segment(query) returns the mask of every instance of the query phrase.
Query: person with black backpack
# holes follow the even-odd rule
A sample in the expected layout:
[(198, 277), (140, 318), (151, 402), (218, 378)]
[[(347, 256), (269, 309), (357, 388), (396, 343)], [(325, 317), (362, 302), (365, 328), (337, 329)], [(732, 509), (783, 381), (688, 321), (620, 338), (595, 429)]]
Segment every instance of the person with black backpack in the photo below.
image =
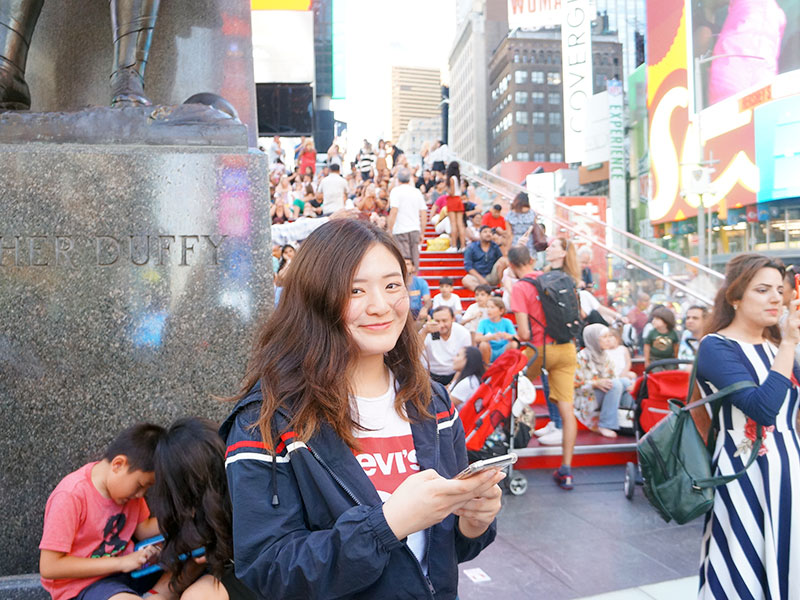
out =
[(577, 424), (573, 407), (575, 374), (577, 365), (575, 340), (582, 328), (576, 284), (579, 278), (574, 250), (565, 238), (555, 238), (548, 247), (546, 255), (551, 270), (543, 273), (535, 270), (533, 259), (525, 246), (514, 246), (509, 250), (508, 261), (513, 272), (519, 280), (512, 289), (510, 306), (516, 317), (518, 336), (523, 341), (531, 341), (538, 348), (538, 358), (526, 374), (531, 380), (541, 374), (546, 393), (549, 387), (548, 400), (556, 404), (557, 412), (551, 412), (552, 431), (538, 437), (541, 444), (562, 445), (562, 465), (554, 473), (554, 479), (562, 489), (569, 490), (573, 488), (571, 465), (577, 431)]

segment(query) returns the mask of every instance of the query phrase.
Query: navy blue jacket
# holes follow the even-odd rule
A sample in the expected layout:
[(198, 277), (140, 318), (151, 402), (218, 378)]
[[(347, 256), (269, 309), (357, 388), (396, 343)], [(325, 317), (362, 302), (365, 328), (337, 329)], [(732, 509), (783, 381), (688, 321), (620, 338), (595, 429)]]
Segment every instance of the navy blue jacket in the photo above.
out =
[[(236, 575), (261, 597), (277, 599), (357, 598), (372, 599), (451, 599), (457, 596), (458, 563), (475, 558), (496, 536), (496, 522), (481, 536), (470, 540), (458, 531), (456, 516), (452, 515), (426, 531), (428, 577), (404, 540), (398, 540), (386, 522), (378, 493), (348, 446), (325, 423), (307, 443), (300, 442), (289, 429), (287, 414), (277, 414), (274, 423), (282, 434), (274, 457), (265, 447), (256, 424), (260, 412), (262, 396), (257, 384), (224, 422), (219, 433), (227, 440), (226, 469), (233, 509), (233, 532)], [(444, 477), (452, 477), (468, 465), (462, 424), (442, 385), (434, 383), (430, 412), (437, 417), (416, 424), (414, 406), (407, 406), (417, 458), (421, 470), (432, 468)]]

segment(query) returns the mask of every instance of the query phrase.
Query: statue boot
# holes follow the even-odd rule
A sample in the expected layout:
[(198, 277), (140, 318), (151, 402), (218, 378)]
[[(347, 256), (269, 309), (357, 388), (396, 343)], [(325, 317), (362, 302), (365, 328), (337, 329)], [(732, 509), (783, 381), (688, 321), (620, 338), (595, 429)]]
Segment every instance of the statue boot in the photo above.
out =
[(29, 110), (31, 102), (29, 89), (24, 77), (29, 46), (44, 0), (0, 0), (0, 110)]
[(151, 104), (144, 91), (144, 81), (145, 69), (148, 58), (160, 0), (110, 0), (114, 51), (114, 63), (110, 81), (111, 91), (111, 107), (137, 106), (147, 106)]

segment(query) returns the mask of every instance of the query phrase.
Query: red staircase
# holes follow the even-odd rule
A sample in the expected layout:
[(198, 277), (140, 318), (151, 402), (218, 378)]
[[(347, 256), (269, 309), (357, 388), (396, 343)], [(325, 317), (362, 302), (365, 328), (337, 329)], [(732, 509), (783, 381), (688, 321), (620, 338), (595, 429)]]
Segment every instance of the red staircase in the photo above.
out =
[(454, 293), (461, 297), (462, 307), (465, 309), (474, 302), (474, 293), (463, 287), (461, 280), (466, 274), (462, 253), (432, 252), (427, 252), (427, 240), (437, 237), (434, 226), (429, 223), (423, 235), (423, 249), (420, 254), (420, 267), (417, 275), (425, 279), (429, 286), (432, 297), (439, 293), (439, 279), (445, 276), (452, 277), (454, 284)]
[[(420, 266), (418, 275), (426, 280), (430, 288), (431, 298), (439, 293), (439, 278), (446, 276), (452, 277), (454, 284), (454, 293), (461, 297), (464, 309), (475, 301), (473, 292), (463, 287), (461, 280), (466, 273), (462, 253), (427, 252), (427, 240), (437, 237), (434, 226), (429, 223), (423, 235), (423, 249), (420, 254)], [(613, 440), (606, 438), (587, 430), (579, 423), (573, 466), (619, 465), (635, 459), (635, 447), (633, 438), (622, 436)], [(527, 448), (515, 450), (520, 457), (515, 467), (524, 469), (537, 468), (557, 468), (561, 463), (561, 446), (542, 446), (534, 436)], [(537, 427), (545, 426), (547, 419), (547, 410), (543, 393), (537, 380), (537, 399), (533, 406), (537, 419)]]

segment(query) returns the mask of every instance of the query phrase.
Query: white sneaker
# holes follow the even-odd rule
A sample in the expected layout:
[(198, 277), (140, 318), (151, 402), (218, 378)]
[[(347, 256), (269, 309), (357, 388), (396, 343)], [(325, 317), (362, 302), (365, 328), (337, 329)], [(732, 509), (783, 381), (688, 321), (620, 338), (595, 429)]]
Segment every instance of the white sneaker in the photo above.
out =
[(561, 445), (563, 440), (563, 433), (561, 429), (556, 429), (549, 433), (542, 436), (538, 439), (539, 443), (545, 445)]
[(549, 421), (545, 426), (534, 431), (534, 435), (537, 437), (541, 437), (550, 433), (556, 430), (555, 425), (553, 421)]
[(445, 252), (450, 253), (454, 253), (458, 252), (458, 249), (455, 247), (450, 246)]

